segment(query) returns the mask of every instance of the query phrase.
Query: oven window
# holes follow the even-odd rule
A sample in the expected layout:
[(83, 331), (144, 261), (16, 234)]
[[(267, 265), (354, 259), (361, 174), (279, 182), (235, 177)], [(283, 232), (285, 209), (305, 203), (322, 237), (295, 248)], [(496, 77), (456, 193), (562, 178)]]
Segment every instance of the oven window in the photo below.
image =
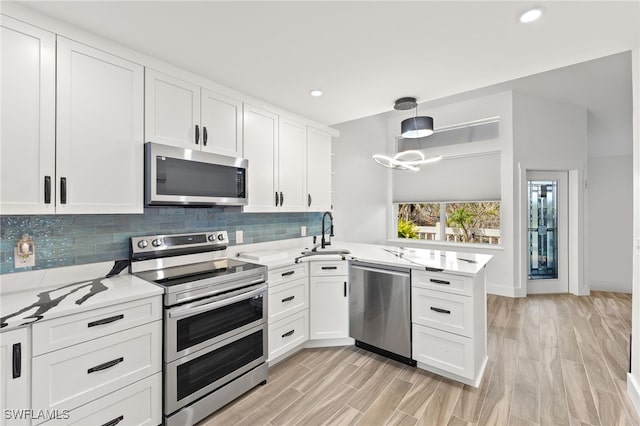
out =
[(177, 321), (177, 350), (178, 352), (246, 325), (263, 319), (263, 297), (257, 296), (196, 315), (187, 317)]
[(177, 399), (180, 400), (218, 380), (253, 361), (263, 357), (263, 328), (247, 336), (192, 360), (177, 367)]
[(167, 157), (157, 156), (156, 161), (157, 172), (156, 189), (158, 195), (200, 196), (205, 197), (245, 198), (245, 169), (234, 167), (200, 162)]

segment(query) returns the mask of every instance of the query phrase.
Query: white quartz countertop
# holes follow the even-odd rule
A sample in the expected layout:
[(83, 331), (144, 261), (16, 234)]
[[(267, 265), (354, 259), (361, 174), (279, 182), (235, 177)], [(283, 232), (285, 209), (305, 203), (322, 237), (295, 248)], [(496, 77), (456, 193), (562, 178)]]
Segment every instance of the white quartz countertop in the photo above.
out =
[[(251, 251), (238, 253), (240, 259), (263, 264), (271, 268), (290, 265), (298, 258), (298, 262), (305, 262), (319, 260), (341, 259), (362, 261), (391, 266), (402, 266), (413, 269), (428, 269), (463, 275), (476, 275), (491, 259), (493, 255), (440, 250), (409, 248), (404, 247), (334, 241), (331, 245), (326, 247), (323, 251), (348, 250), (349, 254), (339, 255), (317, 255), (301, 257), (303, 252), (309, 251), (312, 247), (300, 247), (281, 249), (276, 249), (269, 251), (261, 251), (260, 256), (253, 256)], [(319, 254), (323, 252), (322, 248), (318, 250)], [(247, 257), (245, 253), (252, 257)]]
[(0, 332), (15, 328), (35, 322), (73, 314), (120, 303), (163, 294), (163, 290), (157, 286), (125, 272), (110, 278), (97, 277), (79, 280), (71, 280), (64, 284), (60, 283), (49, 287), (42, 286), (24, 289), (0, 294)]

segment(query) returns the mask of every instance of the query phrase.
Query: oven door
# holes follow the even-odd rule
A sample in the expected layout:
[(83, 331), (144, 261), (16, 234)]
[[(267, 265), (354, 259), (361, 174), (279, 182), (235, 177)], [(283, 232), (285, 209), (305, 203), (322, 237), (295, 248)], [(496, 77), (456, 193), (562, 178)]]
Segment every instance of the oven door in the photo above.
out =
[(219, 388), (245, 373), (264, 363), (267, 358), (267, 322), (204, 349), (165, 365), (165, 381), (164, 385), (165, 415), (170, 415), (181, 408)]
[(181, 357), (195, 352), (224, 340), (234, 335), (266, 322), (267, 292), (266, 282), (235, 290), (187, 304), (165, 309), (164, 358), (166, 364)]

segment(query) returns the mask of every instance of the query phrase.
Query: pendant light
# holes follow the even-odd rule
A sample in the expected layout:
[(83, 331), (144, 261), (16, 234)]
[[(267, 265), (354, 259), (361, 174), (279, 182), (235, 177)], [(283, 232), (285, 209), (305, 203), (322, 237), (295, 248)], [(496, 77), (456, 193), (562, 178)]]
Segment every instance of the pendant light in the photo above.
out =
[[(424, 116), (417, 116), (417, 103), (415, 98), (411, 97), (404, 97), (395, 101), (394, 110), (403, 110), (416, 109), (416, 116), (403, 120), (401, 124), (402, 137), (407, 138), (420, 138), (433, 134), (433, 121), (432, 117)], [(422, 165), (435, 162), (441, 160), (442, 156), (425, 157), (424, 153), (418, 150), (405, 150), (397, 153), (392, 157), (382, 154), (373, 155), (373, 159), (379, 164), (390, 169), (414, 171), (419, 171)]]
[(404, 97), (395, 101), (394, 110), (403, 110), (416, 109), (415, 116), (406, 119), (401, 122), (401, 136), (405, 138), (419, 138), (428, 136), (433, 134), (433, 118), (428, 116), (418, 116), (417, 103), (415, 98), (411, 97)]

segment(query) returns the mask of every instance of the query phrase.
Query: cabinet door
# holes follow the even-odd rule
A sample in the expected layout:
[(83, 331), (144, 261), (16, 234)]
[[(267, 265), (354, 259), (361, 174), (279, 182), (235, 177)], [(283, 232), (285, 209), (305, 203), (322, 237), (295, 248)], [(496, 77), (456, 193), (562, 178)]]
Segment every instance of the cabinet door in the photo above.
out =
[(331, 171), (332, 167), (332, 144), (331, 135), (325, 132), (309, 127), (307, 129), (307, 190), (308, 194), (307, 205), (307, 211), (331, 211), (331, 201), (332, 179)]
[(279, 211), (298, 212), (307, 210), (306, 171), (306, 126), (301, 123), (281, 117), (279, 123), (278, 164), (278, 191), (282, 194)]
[(275, 166), (277, 151), (278, 123), (278, 117), (274, 114), (246, 104), (244, 110), (244, 157), (249, 160), (248, 173), (248, 205), (244, 207), (244, 212), (270, 212), (277, 211), (276, 201)]
[(242, 102), (202, 88), (201, 96), (202, 151), (205, 151), (225, 155), (240, 157), (243, 155), (242, 142)]
[[(200, 126), (200, 87), (190, 83), (155, 71), (147, 68), (145, 82), (145, 139), (148, 141), (199, 150), (201, 145), (202, 137), (202, 130)], [(196, 133), (196, 124), (199, 128)]]
[(57, 47), (57, 161), (57, 177), (56, 181), (58, 197), (57, 213), (143, 213), (143, 67), (139, 65), (76, 42), (59, 37)]
[(31, 357), (28, 342), (28, 328), (19, 329), (0, 333), (0, 426), (11, 425), (30, 425), (29, 417), (20, 418), (20, 413), (31, 408), (29, 395), (30, 391), (30, 361)]
[(311, 277), (310, 282), (310, 339), (332, 339), (349, 337), (348, 292), (347, 277), (334, 276), (330, 277)]
[[(53, 190), (55, 167), (55, 35), (24, 23), (2, 16), (1, 21), (1, 118), (0, 169), (1, 173), (0, 186), (0, 214), (31, 214), (54, 213), (55, 197)], [(45, 199), (47, 177), (49, 181), (50, 195), (48, 204)]]

